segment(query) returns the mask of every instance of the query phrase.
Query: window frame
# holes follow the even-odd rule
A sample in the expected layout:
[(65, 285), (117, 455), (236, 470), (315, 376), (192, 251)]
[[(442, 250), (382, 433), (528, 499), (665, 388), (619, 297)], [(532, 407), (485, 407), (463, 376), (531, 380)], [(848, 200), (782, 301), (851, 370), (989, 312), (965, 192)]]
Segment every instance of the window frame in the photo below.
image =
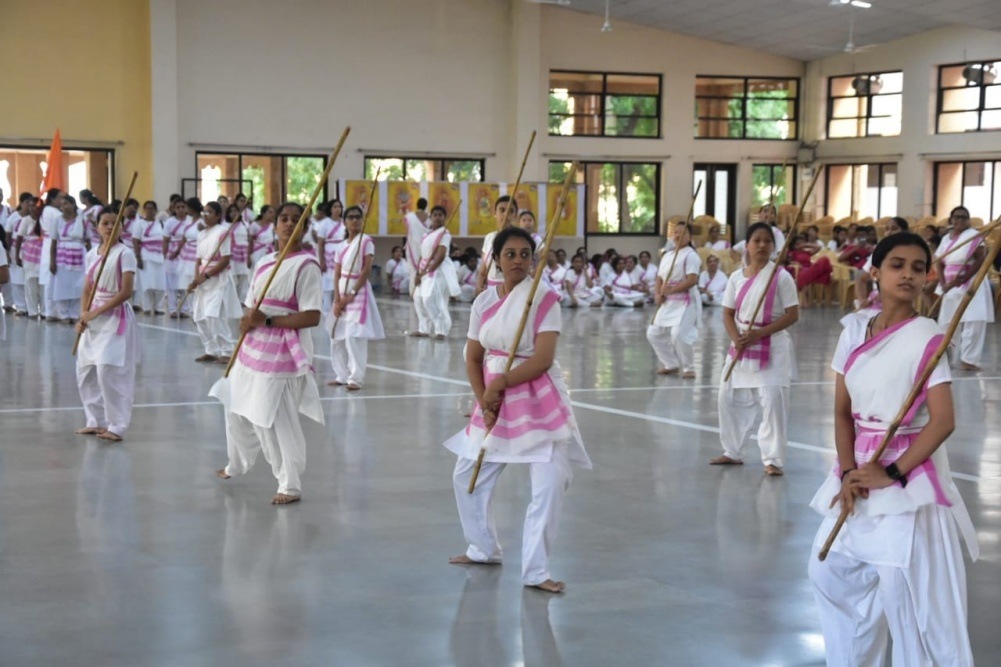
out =
[[(858, 210), (855, 206), (855, 185), (856, 172), (854, 168), (863, 166), (878, 167), (878, 181), (880, 185), (877, 189), (877, 214), (870, 216), (875, 220), (886, 216), (882, 215), (883, 201), (883, 176), (886, 167), (893, 167), (899, 177), (899, 162), (856, 162), (854, 163), (824, 163), (824, 216), (830, 215), (830, 176), (832, 167), (850, 167), (852, 181), (851, 185), (852, 197), (849, 208), (850, 213)], [(859, 210), (859, 217), (871, 217)], [(899, 184), (897, 188), (899, 201)]]
[[(362, 179), (369, 179), (369, 160), (398, 160), (402, 161), (403, 175), (402, 181), (417, 181), (407, 178), (407, 161), (438, 162), (435, 180), (427, 182), (452, 182), (447, 180), (447, 164), (454, 162), (478, 162), (480, 166), (480, 180), (471, 182), (486, 182), (485, 158), (453, 156), (388, 155), (378, 155), (364, 154), (363, 159)], [(379, 180), (391, 180), (386, 177)]]
[[(872, 72), (862, 72), (851, 74), (828, 76), (827, 84), (826, 140), (835, 140), (880, 137), (900, 137), (902, 130), (895, 135), (875, 134), (870, 134), (869, 129), (870, 120), (874, 117), (872, 112), (873, 108), (873, 99), (879, 97), (900, 96), (901, 102), (900, 118), (902, 124), (903, 112), (903, 69)], [(870, 80), (874, 77), (880, 77), (891, 74), (901, 74), (901, 92), (887, 93), (869, 93), (863, 95), (834, 95), (833, 90), (835, 79), (855, 79), (861, 77), (866, 77)], [(835, 100), (856, 99), (862, 97), (866, 98), (866, 111), (864, 116), (834, 117)], [(851, 137), (831, 137), (831, 123), (837, 120), (846, 120), (865, 121), (865, 133)], [(876, 119), (884, 116), (875, 116)]]
[[(967, 90), (975, 86), (951, 86), (943, 87), (942, 79), (945, 68), (964, 67), (976, 65), (992, 65), (997, 69), (1001, 64), (1001, 57), (993, 60), (989, 59), (976, 61), (969, 61), (939, 65), (937, 69), (936, 88), (936, 101), (935, 134), (960, 135), (975, 132), (1001, 132), (1001, 127), (992, 129), (981, 129), (984, 111), (998, 111), (1001, 115), (1001, 106), (986, 108), (986, 101), (987, 88), (997, 86), (1001, 91), (1001, 79), (997, 80), (992, 84), (981, 83), (976, 86), (979, 90), (979, 100), (977, 108), (952, 111), (943, 111), (945, 92), (956, 90)], [(943, 115), (977, 113), (977, 129), (958, 132), (942, 132), (941, 127)]]
[[(616, 237), (653, 237), (661, 235), (662, 215), (661, 215), (663, 167), (662, 162), (648, 162), (633, 160), (593, 160), (589, 161), (579, 161), (580, 167), (575, 184), (584, 186), (584, 198), (585, 206), (583, 226), (585, 239), (592, 236), (607, 238)], [(656, 170), (656, 180), (654, 214), (654, 230), (649, 232), (626, 232), (620, 231), (612, 232), (590, 231), (589, 225), (587, 205), (588, 198), (587, 169), (588, 165), (606, 165), (611, 163), (617, 167), (616, 187), (618, 192), (625, 192), (624, 177), (625, 170), (621, 168), (626, 165), (653, 165)], [(558, 159), (549, 159), (547, 165), (547, 174), (551, 173), (553, 165), (563, 165), (565, 170), (570, 165), (572, 161)], [(628, 205), (627, 198), (621, 197), (619, 203), (619, 211), (620, 229), (623, 213)]]
[[(245, 151), (229, 152), (222, 150), (196, 150), (194, 157), (194, 181), (198, 183), (202, 182), (199, 160), (199, 156), (220, 156), (228, 158), (237, 158), (237, 171), (240, 176), (236, 179), (221, 178), (218, 182), (247, 181), (243, 176), (244, 166), (244, 157), (249, 156), (276, 158), (281, 158), (281, 195), (276, 202), (268, 202), (253, 200), (255, 208), (259, 209), (264, 204), (275, 206), (287, 200), (288, 192), (288, 181), (287, 158), (307, 158), (320, 159), (322, 171), (326, 169), (329, 155), (308, 153), (275, 153), (252, 151)], [(323, 185), (319, 201), (328, 201), (329, 179)]]
[[(715, 74), (697, 74), (695, 90), (695, 126), (694, 139), (700, 141), (704, 140), (743, 141), (799, 141), (801, 129), (801, 109), (802, 77), (774, 76), (754, 76)], [(747, 115), (748, 101), (747, 88), (751, 80), (758, 81), (796, 81), (796, 95), (788, 99), (793, 102), (794, 114), (793, 119), (763, 119), (757, 118), (749, 119)], [(732, 119), (728, 117), (706, 116), (698, 116), (698, 103), (699, 99), (722, 100), (741, 99), (742, 116), (738, 119)], [(740, 97), (728, 96), (698, 95), (698, 79), (730, 79), (743, 81), (743, 93)], [(783, 121), (795, 123), (796, 130), (794, 134), (788, 138), (747, 137), (747, 122), (774, 122)], [(721, 120), (742, 122), (742, 136), (735, 137), (698, 136), (698, 128), (699, 122), (704, 120), (709, 121), (717, 121)]]
[[(784, 169), (792, 169), (792, 178), (791, 197), (790, 201), (781, 203), (775, 202), (775, 207), (788, 204), (794, 205), (797, 201), (798, 189), (799, 183), (798, 179), (799, 173), (799, 166), (793, 161), (783, 163), (757, 162), (751, 164), (751, 182), (753, 188), (754, 182), (754, 172), (755, 168), (770, 168), (770, 187), (773, 192), (776, 185), (775, 174)], [(750, 206), (752, 210), (756, 207), (753, 199), (754, 196), (752, 192)]]
[[(943, 165), (961, 165), (960, 182), (960, 200), (959, 205), (966, 207), (965, 192), (966, 169), (968, 164), (984, 164), (996, 173), (1001, 169), (1001, 158), (996, 159), (974, 160), (945, 160), (933, 162), (932, 195), (932, 215), (938, 219), (944, 215), (939, 213), (939, 183), (940, 179), (939, 168)], [(992, 189), (989, 215), (984, 221), (992, 221), (1001, 216), (1001, 182), (992, 182)], [(971, 216), (977, 217), (972, 211)]]
[[(79, 151), (103, 153), (108, 154), (108, 194), (106, 199), (99, 193), (95, 193), (104, 203), (109, 203), (116, 198), (117, 153), (115, 148), (106, 146), (72, 145), (63, 144), (61, 152)], [(14, 143), (0, 143), (0, 150), (40, 152), (45, 155), (50, 150), (50, 146), (44, 145), (30, 145)], [(7, 198), (14, 202), (12, 209), (16, 208), (20, 192), (5, 192)], [(72, 196), (77, 197), (78, 193), (69, 192)], [(92, 184), (88, 183), (87, 188), (91, 190)], [(29, 191), (34, 192), (34, 188)], [(0, 200), (0, 204), (5, 203)]]
[[(551, 69), (548, 73), (549, 78), (546, 97), (547, 103), (547, 132), (549, 137), (574, 138), (605, 138), (654, 140), (664, 138), (663, 107), (663, 73), (576, 70), (572, 69)], [(552, 79), (554, 74), (593, 75), (602, 77), (601, 93), (582, 91), (582, 94), (594, 95), (600, 98), (599, 111), (601, 130), (600, 134), (559, 134), (548, 130), (549, 119), (555, 115), (564, 118), (572, 118), (578, 116), (587, 116), (591, 114), (553, 114), (548, 111), (549, 96), (553, 94)], [(609, 97), (631, 97), (654, 98), (656, 106), (655, 115), (626, 116), (644, 119), (650, 118), (657, 122), (657, 133), (649, 136), (613, 134), (607, 133), (607, 120), (606, 105)], [(608, 92), (608, 76), (657, 78), (657, 95), (621, 95)]]

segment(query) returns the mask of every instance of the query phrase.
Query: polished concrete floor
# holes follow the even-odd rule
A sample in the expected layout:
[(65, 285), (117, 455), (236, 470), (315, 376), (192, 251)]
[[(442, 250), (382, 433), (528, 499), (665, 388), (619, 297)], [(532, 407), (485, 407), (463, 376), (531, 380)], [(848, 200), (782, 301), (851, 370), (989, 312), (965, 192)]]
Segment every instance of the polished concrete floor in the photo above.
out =
[[(577, 472), (566, 503), (552, 571), (569, 586), (558, 598), (520, 586), (520, 527), (528, 495), (527, 472), (511, 466), (498, 485), (495, 507), (507, 561), (501, 568), (449, 567), (445, 559), (464, 550), (451, 488), (452, 457), (439, 443), (463, 426), (461, 411), (469, 402), (461, 356), (468, 309), (456, 308), (453, 336), (447, 343), (402, 337), (411, 320), (408, 303), (385, 298), (379, 302), (389, 339), (371, 345), (369, 378), (358, 395), (324, 387), (326, 428), (307, 422), (309, 457), (302, 504), (277, 509), (268, 503), (276, 485), (263, 462), (247, 477), (221, 482), (211, 472), (225, 461), (222, 410), (205, 393), (222, 371), (191, 362), (200, 351), (191, 323), (141, 317), (142, 355), (132, 428), (122, 446), (72, 435), (83, 422), (75, 382), (70, 327), (7, 318), (0, 371), (0, 666), (181, 665), (568, 665), (814, 665), (823, 663), (823, 642), (805, 568), (819, 519), (806, 505), (832, 461), (832, 375), (827, 368), (840, 330), (833, 310), (807, 310), (795, 330), (801, 377), (793, 391), (787, 476), (765, 479), (754, 451), (743, 468), (710, 468), (705, 462), (718, 451), (716, 392), (724, 342), (718, 311), (707, 314), (696, 382), (653, 376), (654, 357), (643, 336), (649, 313), (612, 310), (566, 313), (559, 351), (595, 470)], [(971, 637), (979, 665), (1001, 664), (1001, 430), (998, 328), (991, 328), (984, 374), (957, 377), (958, 429), (949, 444), (952, 466), (981, 538), (982, 560), (968, 565)], [(317, 331), (318, 353), (327, 354), (326, 340)], [(319, 359), (323, 380), (330, 377), (326, 358)]]

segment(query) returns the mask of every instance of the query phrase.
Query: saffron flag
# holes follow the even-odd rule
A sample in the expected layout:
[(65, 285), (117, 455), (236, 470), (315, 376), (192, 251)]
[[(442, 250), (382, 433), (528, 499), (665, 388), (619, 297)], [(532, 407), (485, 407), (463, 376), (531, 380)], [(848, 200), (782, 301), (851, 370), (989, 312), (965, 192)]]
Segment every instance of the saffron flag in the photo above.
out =
[(57, 127), (51, 146), (45, 158), (47, 169), (42, 184), (42, 190), (41, 195), (44, 195), (49, 189), (56, 188), (60, 190), (65, 190), (63, 175), (62, 145), (60, 131)]

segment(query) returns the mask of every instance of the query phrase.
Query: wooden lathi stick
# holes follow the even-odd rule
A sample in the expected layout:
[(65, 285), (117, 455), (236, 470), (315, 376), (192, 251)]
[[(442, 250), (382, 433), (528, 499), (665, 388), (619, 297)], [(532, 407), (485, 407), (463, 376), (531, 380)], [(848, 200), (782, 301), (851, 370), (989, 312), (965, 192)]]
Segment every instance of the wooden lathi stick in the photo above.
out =
[[(372, 181), (369, 193), (368, 204), (364, 212), (362, 220), (362, 227), (358, 237), (358, 247), (352, 260), (351, 265), (348, 269), (348, 275), (354, 274), (358, 259), (362, 252), (361, 245), (363, 241), (369, 215), (374, 206), (375, 194), (378, 184), (378, 180), (381, 173), (381, 165), (377, 169)], [(337, 315), (334, 320), (330, 335), (333, 339), (341, 315)], [(347, 246), (350, 246), (351, 239), (345, 242)], [(335, 293), (340, 287), (335, 285)], [(350, 281), (350, 278), (345, 279)]]
[[(686, 219), (686, 225), (692, 224), (694, 208), (703, 183), (701, 179), (697, 185), (693, 195), (689, 210)], [(666, 278), (662, 287), (667, 285), (667, 280), (669, 280), (672, 274), (681, 248), (676, 245), (670, 266)], [(658, 304), (650, 321), (653, 326), (660, 309), (663, 304)]]
[[(509, 372), (512, 368), (522, 336), (526, 327), (536, 293), (542, 277), (546, 263), (538, 261), (532, 283), (513, 343), (508, 355), (504, 373)], [(572, 182), (575, 178), (579, 165), (578, 161), (574, 161), (571, 166), (563, 185), (557, 205), (547, 227), (544, 245), (548, 248), (555, 236), (558, 221), (566, 203)], [(492, 427), (486, 431), (477, 458), (467, 490), (471, 495), (474, 490), (486, 451), (486, 439), (490, 434)]]
[[(206, 273), (213, 258), (217, 256), (221, 249), (223, 244), (230, 235), (238, 223), (231, 223), (230, 227), (226, 229), (222, 236), (221, 236), (208, 260), (206, 261), (204, 266), (199, 270), (198, 275), (202, 275)], [(176, 310), (176, 315), (180, 315), (183, 307), (189, 294), (193, 293), (197, 289), (197, 285), (193, 290), (189, 284), (189, 288), (184, 292)]]
[[(89, 290), (86, 290), (84, 312), (88, 312), (91, 308), (96, 295), (97, 287), (106, 265), (113, 240), (120, 234), (121, 230), (125, 206), (124, 202), (120, 207), (110, 236), (105, 244), (103, 255)], [(123, 202), (128, 201), (131, 197), (133, 189), (138, 177), (138, 172), (134, 170)], [(77, 333), (72, 350), (72, 355), (76, 355), (82, 335), (82, 333)]]
[[(284, 246), (279, 255), (251, 312), (256, 313), (260, 308), (267, 295), (269, 289), (294, 242), (300, 235), (317, 199), (325, 186), (326, 182), (350, 131), (350, 127), (346, 127), (341, 136), (325, 168), (288, 241)], [(228, 377), (231, 370), (238, 356), (239, 351), (246, 337), (246, 331), (240, 335), (226, 368), (223, 377)]]
[[(921, 393), (941, 358), (946, 352), (961, 322), (962, 317), (988, 273), (1001, 248), (1001, 234), (996, 233), (993, 246), (970, 285), (952, 318), (940, 344), (927, 364), (922, 370), (899, 412), (885, 433), (879, 447), (869, 461), (877, 463), (894, 437), (903, 420)], [(848, 517), (847, 511), (843, 508), (840, 515), (818, 555), (819, 560), (825, 560), (836, 538)]]
[[(775, 278), (780, 266), (784, 263), (798, 226), (802, 220), (804, 211), (807, 204), (822, 171), (822, 167), (817, 169), (817, 171), (809, 186), (795, 219), (787, 234), (781, 251), (774, 263), (770, 272), (766, 283), (749, 321), (747, 332), (752, 329), (767, 297), (771, 284)], [(742, 357), (742, 352), (738, 352), (733, 358), (724, 376), (724, 383), (729, 381), (736, 365)]]
[[(512, 192), (510, 201), (505, 204), (504, 214), (506, 222), (512, 204), (517, 206), (516, 196), (520, 185), (525, 167), (532, 147), (538, 131), (533, 130), (524, 154), (523, 158), (516, 180), (514, 188)], [(484, 280), (483, 285), (486, 287), (492, 265), (492, 254), (486, 258), (483, 272)]]

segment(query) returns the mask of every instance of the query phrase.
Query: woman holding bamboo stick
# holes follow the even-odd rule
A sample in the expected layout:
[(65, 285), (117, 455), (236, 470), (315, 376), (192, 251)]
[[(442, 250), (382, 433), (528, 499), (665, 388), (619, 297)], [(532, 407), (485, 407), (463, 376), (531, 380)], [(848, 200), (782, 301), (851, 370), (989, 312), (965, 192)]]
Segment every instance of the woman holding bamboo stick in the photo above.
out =
[(494, 215), (498, 230), (491, 232), (484, 237), (482, 252), (484, 260), (480, 264), (480, 269), (477, 281), (477, 294), (490, 287), (502, 284), (503, 278), (499, 268), (493, 260), (492, 255), (495, 238), (502, 231), (513, 225), (516, 215), (515, 204), (508, 195), (503, 195), (496, 200), (494, 206)]
[[(468, 547), (465, 553), (448, 559), (451, 564), (484, 565), (501, 563), (502, 554), (491, 509), (491, 499), (497, 480), (508, 463), (528, 463), (533, 493), (523, 528), (522, 579), (525, 585), (556, 593), (563, 592), (565, 583), (551, 579), (548, 554), (556, 538), (564, 495), (572, 479), (571, 462), (589, 470), (591, 466), (570, 403), (570, 397), (555, 355), (562, 320), (558, 294), (541, 283), (529, 307), (528, 298), (532, 288), (531, 269), (536, 245), (529, 234), (520, 228), (509, 227), (497, 233), (490, 255), (504, 282), (483, 291), (472, 305), (466, 350), (466, 369), (477, 403), (468, 426), (443, 444), (458, 457), (453, 474), (454, 489), (463, 531)], [(506, 361), (515, 340), (526, 306), (530, 308), (512, 371), (504, 372)], [(474, 491), (468, 489), (481, 445), (487, 449)]]
[(219, 203), (212, 201), (205, 205), (202, 217), (205, 228), (198, 233), (197, 254), (194, 277), (188, 288), (193, 300), (192, 317), (204, 348), (204, 353), (194, 361), (227, 364), (234, 345), (230, 320), (241, 319), (243, 312), (230, 272), (231, 252), (231, 240), (226, 226), (222, 224), (222, 209)]
[(796, 283), (789, 273), (776, 267), (771, 260), (775, 245), (773, 229), (767, 222), (756, 222), (748, 228), (745, 243), (748, 265), (731, 273), (723, 299), (723, 323), (732, 342), (728, 351), (726, 368), (734, 366), (728, 379), (726, 369), (721, 381), (718, 398), (720, 433), (723, 454), (709, 461), (713, 465), (743, 465), (742, 453), (754, 422), (760, 411), (761, 421), (757, 436), (766, 475), (783, 476), (790, 385), (796, 374), (794, 351), (788, 329), (798, 320), (799, 310)]
[(419, 323), (418, 328), (412, 335), (418, 337), (427, 337), (433, 335), (439, 340), (445, 340), (451, 328), (452, 322), (448, 308), (449, 293), (443, 263), (450, 263), (448, 254), (452, 238), (445, 225), (447, 216), (444, 207), (434, 206), (430, 213), (431, 228), (420, 242), (420, 257), (415, 281), (414, 300)]
[[(229, 376), (216, 383), (210, 394), (222, 401), (226, 409), (227, 465), (215, 473), (223, 479), (248, 473), (262, 451), (279, 484), (271, 503), (280, 505), (298, 502), (301, 496), (301, 476), (305, 469), (306, 443), (299, 417), (300, 413), (323, 425), (324, 418), (312, 367), (313, 343), (308, 329), (320, 324), (322, 296), (319, 265), (314, 253), (301, 248), (301, 232), (293, 242), (259, 309), (255, 310), (279, 254), (273, 251), (265, 255), (255, 266), (246, 303), (249, 309), (240, 322), (240, 329), (247, 334)], [(275, 232), (282, 247), (289, 243), (304, 209), (299, 204), (288, 202), (279, 206)]]
[[(943, 279), (930, 282), (926, 289), (930, 293), (941, 294), (941, 304), (938, 321), (942, 326), (949, 323), (972, 278), (977, 273), (986, 255), (986, 247), (981, 239), (968, 242), (964, 248), (946, 256), (950, 249), (968, 241), (978, 233), (970, 227), (970, 213), (964, 206), (953, 208), (950, 214), (952, 229), (943, 239), (934, 256), (941, 259), (940, 274)], [(994, 306), (989, 284), (984, 281), (963, 316), (958, 350), (961, 371), (979, 371), (988, 323), (994, 322)]]
[[(931, 253), (920, 235), (903, 232), (885, 238), (873, 251), (873, 275), (881, 296), (882, 310), (867, 320), (848, 321), (840, 338), (832, 365), (836, 378), (834, 419), (837, 462), (810, 505), (824, 516), (811, 555), (809, 571), (819, 609), (829, 665), (883, 665), (891, 636), (893, 665), (973, 665), (967, 629), (965, 569), (960, 544), (961, 534), (974, 560), (978, 552), (975, 533), (962, 499), (952, 480), (944, 443), (955, 427), (949, 365), (943, 358), (936, 366), (915, 406), (909, 411), (877, 464), (869, 462), (941, 341), (943, 333), (934, 320), (919, 316), (915, 305), (931, 263)], [(844, 508), (850, 514), (825, 561), (814, 557)]]
[(331, 359), (335, 377), (328, 385), (347, 385), (348, 391), (360, 390), (363, 384), (367, 365), (368, 340), (384, 340), (385, 332), (369, 280), (375, 252), (375, 244), (371, 237), (363, 233), (364, 213), (359, 206), (351, 206), (346, 209), (344, 217), (348, 233), (348, 237), (337, 254), (334, 268), (335, 288), (332, 312), (333, 325), (327, 329), (331, 331)]
[(698, 339), (698, 326), (702, 303), (698, 289), (698, 278), (702, 260), (691, 246), (692, 227), (686, 223), (677, 223), (673, 231), (674, 249), (667, 252), (662, 256), (655, 284), (654, 299), (657, 308), (653, 320), (647, 330), (647, 338), (662, 366), (656, 373), (663, 375), (681, 373), (682, 378), (695, 379), (694, 360), (694, 344)]
[[(138, 338), (133, 311), (129, 301), (132, 295), (137, 263), (133, 250), (120, 240), (116, 224), (116, 213), (105, 207), (98, 217), (98, 229), (102, 243), (88, 252), (85, 261), (85, 280), (80, 317), (76, 324), (76, 331), (80, 336), (76, 360), (77, 382), (86, 418), (86, 425), (75, 432), (81, 435), (96, 435), (102, 440), (121, 442), (131, 421), (136, 367), (138, 359)], [(89, 310), (84, 310), (90, 290), (96, 290)], [(97, 275), (105, 252), (109, 256), (98, 279)]]

